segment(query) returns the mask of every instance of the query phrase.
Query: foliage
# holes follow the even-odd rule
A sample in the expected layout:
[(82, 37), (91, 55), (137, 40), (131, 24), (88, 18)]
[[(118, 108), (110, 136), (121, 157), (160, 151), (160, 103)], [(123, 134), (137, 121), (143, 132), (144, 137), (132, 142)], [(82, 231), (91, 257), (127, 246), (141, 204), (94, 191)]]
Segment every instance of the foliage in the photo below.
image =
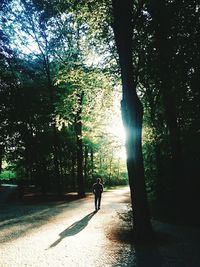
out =
[(144, 145), (144, 153), (147, 179), (147, 183), (151, 185), (151, 192), (160, 200), (178, 199), (183, 203), (186, 193), (192, 201), (197, 193), (194, 189), (200, 187), (196, 173), (199, 173), (199, 126), (199, 119), (197, 115), (199, 107), (199, 92), (198, 88), (199, 66), (198, 60), (199, 56), (199, 43), (197, 42), (199, 33), (195, 30), (199, 27), (198, 10), (199, 10), (197, 1), (188, 2), (182, 1), (164, 1), (160, 2), (150, 1), (142, 11), (136, 26), (134, 43), (135, 53), (134, 55), (136, 67), (138, 71), (137, 83), (141, 98), (145, 107), (144, 129), (147, 130), (149, 137), (147, 141)]
[[(121, 173), (125, 173), (125, 167), (121, 160), (111, 162), (111, 166), (97, 168), (99, 155), (108, 161), (110, 156), (107, 147), (112, 145), (112, 136), (109, 136), (110, 140), (106, 137), (105, 127), (109, 124), (106, 113), (113, 111), (113, 78), (106, 67), (102, 69), (95, 65), (91, 64), (87, 33), (88, 26), (83, 21), (76, 6), (72, 7), (72, 1), (66, 1), (62, 3), (51, 3), (47, 1), (14, 0), (4, 2), (2, 6), (1, 19), (1, 78), (0, 90), (1, 96), (1, 125), (0, 132), (1, 158), (14, 165), (17, 178), (40, 187), (44, 194), (48, 190), (59, 190), (58, 184), (67, 190), (76, 190), (77, 186), (78, 166), (77, 158), (78, 148), (77, 138), (83, 140), (82, 147), (83, 169), (86, 182), (86, 187), (90, 187), (96, 176), (103, 176), (105, 183), (120, 183), (127, 179), (125, 175), (121, 178)], [(81, 135), (77, 133), (77, 125), (81, 122)], [(79, 99), (83, 93), (83, 100)]]
[(14, 172), (10, 171), (3, 171), (0, 175), (0, 180), (8, 180), (12, 179), (16, 177), (16, 174)]

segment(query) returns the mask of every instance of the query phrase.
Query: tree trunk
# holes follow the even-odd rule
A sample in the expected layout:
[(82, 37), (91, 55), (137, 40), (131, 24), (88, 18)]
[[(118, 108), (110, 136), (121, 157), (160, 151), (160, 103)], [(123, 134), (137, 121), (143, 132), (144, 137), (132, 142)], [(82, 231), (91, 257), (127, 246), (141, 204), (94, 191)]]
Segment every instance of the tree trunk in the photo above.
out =
[(113, 8), (114, 24), (113, 26), (115, 39), (119, 56), (119, 61), (121, 70), (122, 86), (123, 93), (121, 105), (122, 117), (126, 132), (127, 165), (133, 211), (133, 226), (135, 240), (140, 241), (148, 239), (152, 234), (152, 229), (149, 215), (146, 191), (145, 188), (144, 171), (141, 138), (142, 127), (143, 109), (136, 92), (136, 85), (134, 81), (134, 72), (132, 58), (132, 46), (133, 30), (132, 26), (133, 14), (133, 0), (112, 0)]
[(120, 175), (120, 158), (118, 158), (118, 163), (117, 167), (118, 165), (117, 174), (117, 179), (119, 179)]
[[(55, 118), (52, 118), (52, 122), (53, 140), (53, 144), (52, 149), (53, 147), (53, 155), (54, 169), (56, 182), (57, 192), (59, 196), (62, 195), (62, 189), (61, 178), (59, 168), (59, 164), (58, 153), (59, 155), (58, 146), (58, 135), (57, 131)], [(52, 110), (52, 113), (54, 110), (54, 101), (53, 86), (51, 76), (51, 74), (49, 62), (49, 58), (43, 54), (44, 64), (47, 77), (47, 81), (49, 97), (49, 104)]]
[(3, 167), (3, 159), (4, 153), (4, 149), (3, 145), (0, 145), (0, 174), (1, 174)]
[(162, 201), (163, 199), (163, 187), (162, 183), (161, 166), (162, 162), (161, 157), (161, 151), (160, 144), (158, 143), (156, 143), (155, 148), (155, 152), (156, 168), (156, 197), (158, 201)]
[(84, 158), (85, 159), (84, 162), (84, 179), (85, 183), (86, 183), (88, 176), (88, 149), (87, 145), (85, 145), (85, 149)]
[(83, 142), (82, 137), (83, 139), (82, 132), (82, 120), (81, 116), (82, 110), (82, 104), (84, 93), (82, 92), (79, 97), (79, 109), (77, 113), (75, 124), (76, 132), (77, 150), (77, 177), (78, 193), (79, 197), (85, 197), (85, 187), (83, 171), (83, 164), (84, 160), (83, 153)]
[(0, 175), (2, 171), (2, 156), (0, 154)]
[(94, 171), (94, 154), (92, 146), (91, 148), (91, 158), (90, 156), (91, 160), (91, 175), (93, 179)]
[(99, 168), (101, 172), (102, 166), (102, 155), (100, 153), (99, 162)]
[(72, 187), (73, 191), (76, 191), (76, 180), (75, 171), (76, 159), (73, 153), (71, 153), (72, 161), (71, 173), (72, 181)]
[(113, 154), (109, 161), (109, 173), (108, 182), (110, 186), (111, 186), (112, 181), (111, 183), (112, 172), (112, 168)]

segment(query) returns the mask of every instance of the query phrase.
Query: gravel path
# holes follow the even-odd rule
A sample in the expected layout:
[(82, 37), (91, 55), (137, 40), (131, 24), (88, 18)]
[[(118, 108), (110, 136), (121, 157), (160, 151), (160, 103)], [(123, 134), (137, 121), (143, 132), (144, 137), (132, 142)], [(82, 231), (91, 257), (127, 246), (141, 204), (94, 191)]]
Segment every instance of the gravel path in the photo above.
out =
[(130, 240), (130, 230), (127, 223), (119, 215), (127, 214), (129, 199), (129, 190), (127, 186), (103, 193), (102, 205), (101, 210), (96, 213), (93, 210), (93, 196), (89, 195), (87, 198), (70, 202), (62, 202), (32, 205), (18, 204), (11, 205), (1, 204), (0, 225), (0, 267), (47, 267), (58, 267), (62, 266), (79, 267), (167, 267), (200, 267), (200, 229), (176, 226), (156, 221), (153, 221), (153, 225), (156, 232), (159, 237), (157, 245), (151, 244), (141, 247), (136, 247)]
[(113, 221), (115, 221), (119, 218), (116, 212), (126, 210), (126, 202), (129, 201), (129, 189), (127, 187), (103, 193), (102, 204), (102, 208), (96, 214), (94, 211), (93, 196), (90, 196), (85, 199), (78, 200), (67, 203), (60, 203), (56, 205), (51, 204), (41, 205), (4, 205), (1, 206), (0, 225), (0, 238), (1, 242), (0, 247), (0, 267), (18, 267), (29, 266), (39, 267), (48, 266), (52, 267), (67, 266), (116, 266), (118, 251), (123, 249), (123, 245), (116, 246), (116, 242), (109, 239), (107, 235), (111, 226)]

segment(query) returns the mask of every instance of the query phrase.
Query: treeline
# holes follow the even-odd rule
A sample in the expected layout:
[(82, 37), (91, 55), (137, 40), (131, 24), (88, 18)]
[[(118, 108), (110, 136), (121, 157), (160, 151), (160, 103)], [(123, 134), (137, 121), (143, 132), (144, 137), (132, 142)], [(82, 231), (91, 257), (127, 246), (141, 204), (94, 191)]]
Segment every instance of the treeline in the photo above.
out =
[(200, 182), (199, 177), (200, 155), (200, 119), (199, 115), (200, 107), (200, 90), (199, 86), (200, 76), (200, 52), (199, 33), (198, 28), (200, 27), (199, 14), (200, 7), (198, 1), (150, 1), (144, 8), (141, 13), (136, 24), (134, 40), (134, 60), (137, 71), (136, 80), (145, 111), (145, 119), (144, 123), (145, 135), (144, 153), (147, 182), (151, 196), (160, 201), (164, 201), (176, 205), (178, 202), (186, 212), (191, 203), (196, 207), (199, 200), (199, 192)]
[(121, 146), (114, 138), (106, 133), (105, 126), (109, 124), (106, 113), (115, 112), (113, 105), (114, 92), (112, 86), (113, 81), (106, 71), (99, 68), (91, 63), (86, 63), (87, 51), (82, 51), (81, 42), (83, 42), (84, 29), (78, 23), (74, 14), (64, 15), (53, 11), (51, 3), (47, 4), (46, 9), (35, 1), (5, 1), (1, 4), (0, 57), (0, 99), (1, 103), (0, 120), (0, 165), (2, 171), (2, 162), (6, 161), (15, 172), (19, 184), (33, 184), (44, 193), (52, 189), (60, 194), (67, 190), (76, 190), (80, 196), (84, 196), (86, 189), (91, 187), (97, 177), (102, 177), (105, 184), (109, 185), (120, 184), (126, 184), (127, 176), (123, 161), (115, 155), (115, 150)]

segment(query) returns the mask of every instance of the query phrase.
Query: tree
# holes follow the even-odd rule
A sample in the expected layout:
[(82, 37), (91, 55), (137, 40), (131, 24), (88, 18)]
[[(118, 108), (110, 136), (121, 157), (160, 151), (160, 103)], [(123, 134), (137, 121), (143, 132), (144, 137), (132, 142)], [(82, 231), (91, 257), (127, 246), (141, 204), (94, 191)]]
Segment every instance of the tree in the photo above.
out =
[(142, 105), (136, 93), (135, 72), (133, 67), (132, 54), (133, 29), (132, 20), (137, 18), (133, 16), (133, 2), (129, 0), (124, 1), (120, 0), (112, 0), (113, 10), (113, 26), (116, 44), (119, 56), (119, 60), (121, 71), (123, 96), (121, 108), (122, 108), (122, 116), (126, 132), (127, 165), (129, 178), (133, 211), (134, 234), (135, 240), (144, 240), (152, 234), (152, 230), (150, 220), (147, 201), (147, 197), (145, 189), (144, 170), (142, 152), (141, 136), (143, 111)]

